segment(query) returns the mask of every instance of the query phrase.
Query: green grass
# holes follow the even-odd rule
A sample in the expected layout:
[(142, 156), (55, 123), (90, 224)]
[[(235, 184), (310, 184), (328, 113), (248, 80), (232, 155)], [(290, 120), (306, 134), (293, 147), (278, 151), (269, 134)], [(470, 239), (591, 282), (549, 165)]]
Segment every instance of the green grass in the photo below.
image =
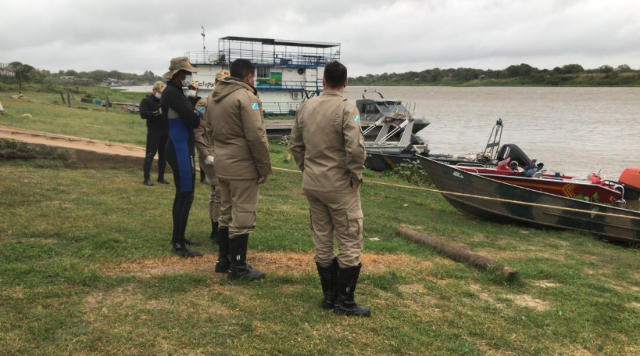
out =
[[(460, 214), (437, 194), (366, 184), (361, 188), (365, 227), (365, 264), (356, 296), (359, 302), (372, 308), (371, 319), (340, 318), (319, 308), (321, 293), (310, 253), (313, 248), (308, 223), (307, 203), (300, 187), (300, 174), (276, 171), (261, 188), (257, 230), (251, 235), (249, 261), (268, 272), (266, 280), (255, 283), (233, 283), (212, 271), (216, 250), (207, 242), (210, 226), (207, 210), (208, 187), (198, 184), (186, 236), (204, 242), (204, 259), (193, 261), (170, 256), (172, 186), (145, 187), (141, 184), (142, 172), (134, 169), (80, 169), (69, 167), (52, 153), (37, 152), (44, 159), (0, 162), (0, 355), (166, 355), (312, 355), (556, 355), (594, 354), (611, 355), (638, 355), (640, 324), (640, 262), (637, 250), (600, 241), (590, 235), (492, 223)], [(3, 125), (31, 123), (35, 129), (99, 139), (104, 132), (122, 132), (121, 142), (139, 143), (145, 136), (141, 120), (126, 133), (128, 114), (88, 112), (48, 104), (46, 97), (28, 93), (31, 103), (1, 99), (10, 116), (0, 116)], [(493, 258), (520, 270), (520, 281), (510, 284), (495, 274), (452, 261), (393, 233), (402, 224)], [(287, 147), (271, 143), (273, 166), (294, 169), (294, 162), (284, 163)], [(37, 114), (38, 121), (16, 121), (23, 109)], [(367, 172), (367, 179), (390, 181)], [(20, 146), (3, 144), (0, 148), (15, 150)], [(98, 122), (107, 129), (99, 131), (91, 125)]]
[[(14, 93), (0, 92), (0, 100), (6, 112), (4, 115), (0, 115), (0, 125), (67, 135), (117, 142), (144, 145), (146, 141), (146, 122), (137, 114), (131, 114), (120, 109), (112, 108), (107, 112), (104, 107), (80, 102), (78, 93), (76, 97), (78, 101), (72, 101), (72, 108), (63, 105), (59, 94), (29, 92), (25, 92), (23, 99), (16, 99)], [(88, 110), (77, 109), (79, 106)], [(30, 114), (30, 118), (23, 115)]]

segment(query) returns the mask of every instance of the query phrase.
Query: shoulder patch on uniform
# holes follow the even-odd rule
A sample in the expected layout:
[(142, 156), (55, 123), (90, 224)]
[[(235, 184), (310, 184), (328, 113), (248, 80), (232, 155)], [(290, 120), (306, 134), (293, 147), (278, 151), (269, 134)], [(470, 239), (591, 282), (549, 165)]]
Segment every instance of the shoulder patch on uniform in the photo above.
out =
[(259, 109), (259, 104), (257, 103), (251, 103), (251, 105), (252, 109), (256, 110)]
[(360, 118), (357, 114), (355, 117), (354, 115), (354, 121), (356, 122), (360, 122)]

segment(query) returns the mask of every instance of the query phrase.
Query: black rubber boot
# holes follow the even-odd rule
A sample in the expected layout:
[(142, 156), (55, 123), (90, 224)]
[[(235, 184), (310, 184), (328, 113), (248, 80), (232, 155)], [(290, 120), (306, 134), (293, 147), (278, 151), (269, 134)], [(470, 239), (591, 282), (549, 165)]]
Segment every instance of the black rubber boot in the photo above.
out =
[(371, 313), (369, 308), (363, 306), (357, 305), (354, 299), (354, 294), (361, 267), (361, 263), (357, 266), (346, 268), (338, 268), (338, 278), (336, 302), (335, 301), (334, 313), (338, 315), (351, 316), (370, 317)]
[(186, 245), (197, 246), (201, 246), (201, 243), (196, 241), (189, 240), (185, 238), (184, 240), (185, 240)]
[(165, 184), (170, 184), (170, 182), (165, 179), (163, 178), (165, 177), (159, 177), (157, 180), (158, 183)]
[(229, 271), (231, 264), (230, 260), (229, 239), (229, 232), (228, 228), (221, 228), (217, 233), (218, 247), (219, 251), (218, 255), (218, 259), (215, 268), (215, 273), (226, 273)]
[(149, 178), (145, 178), (143, 184), (147, 186), (154, 186), (154, 184)]
[(231, 267), (229, 275), (229, 279), (234, 280), (238, 279), (255, 280), (260, 279), (265, 277), (265, 274), (261, 271), (252, 269), (250, 265), (246, 263), (246, 257), (249, 234), (243, 234), (229, 240), (229, 248), (231, 256)]
[[(184, 257), (198, 257), (203, 255), (195, 250), (191, 250), (186, 247), (187, 243), (185, 236), (185, 232), (188, 221), (189, 211), (193, 201), (193, 192), (181, 192), (176, 194), (173, 206), (173, 228), (172, 243), (174, 252)], [(188, 242), (193, 243), (193, 240)]]
[(173, 250), (174, 252), (182, 257), (192, 258), (195, 257), (199, 257), (203, 255), (197, 251), (193, 250), (187, 248), (184, 243), (178, 242), (173, 242)]
[(336, 258), (334, 258), (331, 265), (327, 267), (323, 267), (316, 263), (317, 268), (320, 279), (322, 289), (324, 296), (322, 303), (322, 308), (326, 310), (334, 308), (336, 297), (337, 292), (338, 270), (338, 263)]
[(209, 238), (214, 244), (218, 244), (217, 237), (218, 230), (218, 226), (219, 226), (217, 221), (211, 220), (212, 224), (212, 230), (210, 235)]

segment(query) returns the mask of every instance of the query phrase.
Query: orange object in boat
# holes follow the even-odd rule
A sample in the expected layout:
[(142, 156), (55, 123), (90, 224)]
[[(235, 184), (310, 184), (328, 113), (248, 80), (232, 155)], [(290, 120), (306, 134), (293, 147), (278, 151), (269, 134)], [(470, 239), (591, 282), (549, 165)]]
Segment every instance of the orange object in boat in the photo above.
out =
[(635, 187), (640, 189), (640, 168), (628, 168), (623, 171), (623, 172), (620, 177), (619, 182)]

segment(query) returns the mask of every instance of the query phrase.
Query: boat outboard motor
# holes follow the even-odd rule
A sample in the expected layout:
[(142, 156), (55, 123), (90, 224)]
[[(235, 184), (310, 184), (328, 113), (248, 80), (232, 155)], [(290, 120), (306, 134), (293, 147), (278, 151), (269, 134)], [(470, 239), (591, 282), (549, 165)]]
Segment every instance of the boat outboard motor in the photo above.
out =
[(531, 171), (536, 170), (532, 174), (540, 170), (544, 167), (544, 163), (536, 163), (536, 160), (531, 160), (517, 145), (513, 144), (505, 144), (499, 149), (497, 158), (499, 162), (510, 158), (512, 162), (517, 162), (517, 165), (521, 167), (526, 171)]

